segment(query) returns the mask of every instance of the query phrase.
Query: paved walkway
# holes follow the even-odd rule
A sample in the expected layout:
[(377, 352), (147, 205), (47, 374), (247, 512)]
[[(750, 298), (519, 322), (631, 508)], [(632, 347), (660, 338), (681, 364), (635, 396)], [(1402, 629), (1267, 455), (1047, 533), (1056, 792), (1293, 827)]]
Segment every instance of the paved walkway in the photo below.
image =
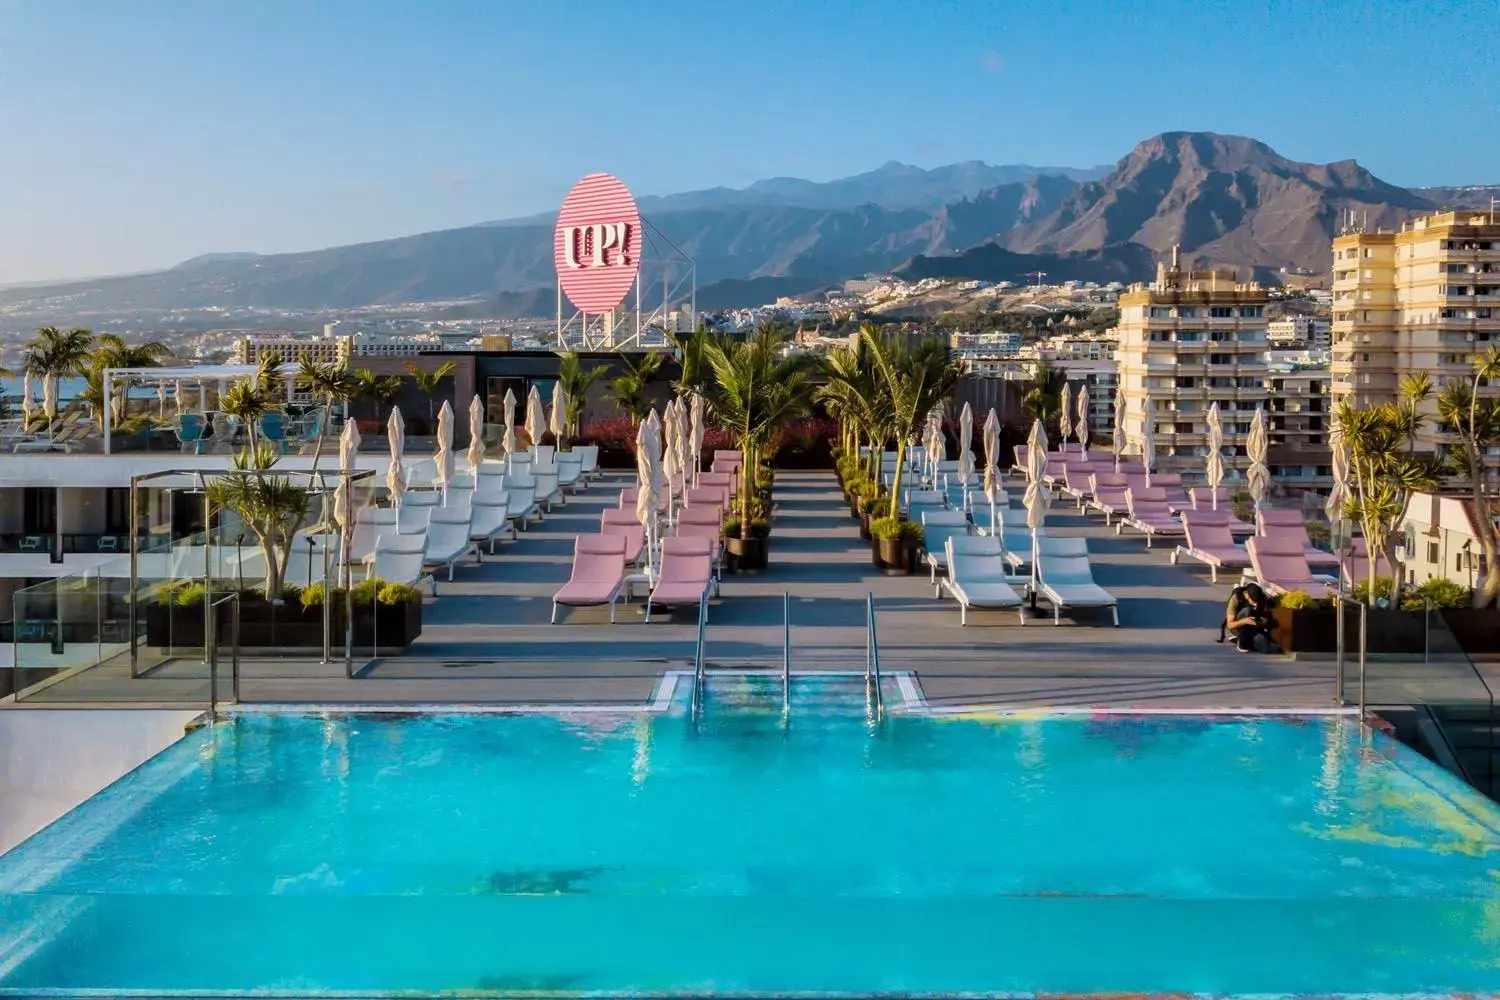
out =
[[(1092, 612), (1054, 628), (1046, 608), (1023, 628), (1014, 612), (977, 611), (962, 629), (954, 602), (934, 599), (926, 574), (891, 578), (875, 571), (831, 473), (778, 474), (770, 568), (762, 575), (727, 578), (710, 612), (706, 650), (711, 669), (772, 665), (781, 662), (783, 592), (790, 597), (793, 668), (799, 671), (863, 669), (867, 594), (874, 594), (884, 670), (914, 672), (927, 701), (933, 705), (1070, 706), (1169, 708), (1332, 707), (1332, 664), (1239, 654), (1214, 642), (1228, 584), (1210, 585), (1206, 572), (1168, 565), (1165, 549), (1147, 550), (1139, 536), (1119, 536), (1064, 504), (1054, 505), (1049, 531), (1088, 536), (1098, 582), (1119, 596), (1121, 628), (1112, 628), (1107, 614)], [(697, 631), (695, 608), (657, 615), (646, 625), (638, 603), (620, 608), (619, 624), (609, 625), (607, 609), (563, 609), (558, 625), (549, 625), (551, 594), (567, 579), (575, 533), (596, 530), (602, 506), (615, 503), (626, 478), (616, 475), (569, 500), (479, 565), (464, 565), (424, 609), (424, 635), (408, 654), (365, 665), (354, 680), (344, 678), (344, 665), (262, 660), (243, 664), (241, 695), (248, 702), (307, 703), (644, 704), (665, 670), (690, 667)], [(176, 663), (158, 678), (180, 685), (202, 668)], [(51, 698), (68, 700), (67, 685), (58, 685)], [(89, 697), (80, 677), (76, 697)]]

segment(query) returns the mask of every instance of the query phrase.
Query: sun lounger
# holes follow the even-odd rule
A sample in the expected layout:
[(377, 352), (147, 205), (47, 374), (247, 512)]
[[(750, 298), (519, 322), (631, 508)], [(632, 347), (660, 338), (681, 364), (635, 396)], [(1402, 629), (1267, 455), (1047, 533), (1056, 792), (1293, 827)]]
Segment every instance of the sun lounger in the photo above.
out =
[(398, 511), (398, 531), (403, 534), (418, 534), (426, 531), (432, 514), (441, 499), (440, 495), (435, 493), (421, 493), (409, 492), (402, 497)]
[(453, 580), (457, 562), (466, 555), (474, 555), (476, 562), (482, 561), (478, 549), (470, 538), (471, 528), (471, 512), (469, 508), (439, 507), (433, 509), (426, 537), (424, 560), (425, 565), (433, 568), (448, 567), (449, 583)]
[(1013, 450), (1014, 456), (1011, 471), (1022, 476), (1026, 476), (1028, 447), (1027, 445), (1016, 445)]
[(687, 490), (685, 497), (685, 508), (690, 509), (696, 509), (709, 508), (721, 511), (727, 507), (730, 499), (727, 488), (718, 486), (702, 486)]
[(1159, 487), (1140, 488), (1132, 487), (1127, 490), (1127, 503), (1130, 515), (1115, 526), (1118, 535), (1126, 525), (1142, 532), (1146, 537), (1148, 549), (1156, 536), (1180, 536), (1184, 533), (1181, 523), (1173, 517), (1166, 502), (1164, 489)]
[(582, 469), (582, 456), (576, 452), (558, 453), (556, 457), (556, 465), (559, 489), (564, 493), (570, 490), (577, 492), (584, 488), (584, 483)]
[(425, 569), (426, 536), (422, 534), (393, 534), (381, 534), (376, 540), (373, 552), (367, 562), (367, 576), (391, 583), (418, 586), (425, 580), (431, 587), (433, 595), (437, 597), (437, 588), (434, 576)]
[(1068, 461), (1064, 466), (1061, 490), (1063, 494), (1074, 498), (1080, 511), (1085, 509), (1086, 503), (1092, 494), (1091, 478), (1094, 474), (1092, 464), (1085, 462)]
[(1049, 457), (1045, 464), (1042, 478), (1044, 483), (1051, 487), (1061, 486), (1065, 475), (1066, 463), (1060, 458), (1053, 458)]
[(1192, 509), (1224, 512), (1229, 515), (1229, 529), (1231, 534), (1240, 535), (1254, 534), (1256, 529), (1254, 524), (1242, 520), (1234, 514), (1233, 502), (1228, 489), (1224, 487), (1211, 488), (1207, 487), (1193, 487), (1189, 492)]
[(936, 575), (938, 571), (947, 569), (947, 539), (956, 536), (967, 537), (970, 533), (970, 525), (967, 517), (962, 511), (927, 509), (922, 512), (921, 521), (924, 531), (923, 558), (930, 568), (930, 580), (936, 587)]
[(600, 474), (598, 463), (599, 447), (595, 444), (588, 445), (573, 445), (573, 453), (580, 456), (580, 471), (585, 482), (591, 481)]
[(625, 557), (625, 539), (619, 535), (593, 535), (583, 534), (576, 537), (573, 564), (570, 579), (553, 597), (551, 624), (556, 624), (558, 606), (563, 605), (575, 607), (609, 605), (611, 624), (616, 621), (616, 606), (624, 581)]
[(534, 460), (532, 465), (531, 476), (535, 485), (536, 501), (538, 505), (545, 505), (546, 510), (551, 512), (553, 502), (565, 502), (560, 485), (560, 475), (556, 464), (541, 466)]
[(679, 519), (675, 527), (675, 538), (701, 538), (709, 540), (710, 553), (713, 559), (715, 589), (716, 593), (721, 576), (722, 559), (724, 548), (720, 525), (716, 523), (686, 521)]
[(509, 517), (520, 525), (522, 530), (526, 530), (533, 515), (539, 515), (535, 501), (535, 486), (529, 475), (512, 475), (507, 477), (506, 493)]
[(1264, 536), (1277, 536), (1296, 539), (1301, 546), (1308, 564), (1314, 568), (1337, 568), (1339, 560), (1335, 554), (1313, 546), (1307, 533), (1305, 517), (1299, 509), (1262, 508), (1256, 511), (1257, 534)]
[(713, 546), (710, 539), (690, 536), (664, 538), (660, 573), (647, 601), (645, 620), (649, 623), (652, 606), (701, 605), (713, 582)]
[(1088, 557), (1039, 555), (1035, 566), (1038, 593), (1052, 604), (1054, 612), (1054, 625), (1060, 624), (1061, 608), (1108, 608), (1111, 612), (1114, 626), (1119, 626), (1116, 598), (1094, 581)]
[(1091, 497), (1087, 505), (1090, 508), (1104, 514), (1106, 526), (1110, 525), (1113, 519), (1122, 518), (1128, 515), (1128, 486), (1124, 475), (1111, 473), (1095, 473), (1090, 476), (1091, 490)]
[[(1370, 568), (1369, 563), (1370, 558), (1368, 544), (1364, 537), (1352, 539), (1350, 552), (1344, 559), (1342, 569), (1345, 585), (1351, 588), (1359, 583), (1368, 584)], [(1392, 568), (1382, 554), (1378, 559), (1376, 570), (1377, 576), (1392, 576)]]
[(945, 541), (948, 575), (940, 584), (960, 605), (960, 625), (967, 625), (967, 613), (970, 608), (1017, 608), (1024, 626), (1023, 600), (1007, 577), (1005, 560), (996, 539), (977, 536), (951, 536)]
[(397, 510), (393, 508), (378, 508), (370, 507), (357, 509), (350, 548), (350, 559), (355, 562), (363, 562), (374, 553), (376, 541), (382, 534), (397, 534)]
[(711, 525), (717, 528), (722, 526), (724, 515), (724, 508), (711, 505), (688, 506), (678, 512), (677, 521), (678, 525), (687, 524)]
[(643, 555), (646, 540), (645, 528), (634, 516), (634, 511), (620, 508), (606, 508), (601, 515), (601, 533), (612, 534), (626, 539), (625, 560), (628, 565), (637, 565)]
[(551, 467), (555, 462), (556, 449), (554, 445), (545, 445), (535, 444), (529, 450), (534, 471), (537, 466)]
[(1212, 582), (1217, 582), (1218, 569), (1242, 571), (1251, 565), (1249, 554), (1245, 547), (1234, 542), (1229, 525), (1233, 515), (1227, 510), (1190, 509), (1183, 512), (1182, 521), (1187, 543), (1176, 546), (1169, 560), (1175, 565), (1181, 555), (1185, 555), (1210, 567)]
[(1055, 557), (1088, 557), (1087, 539), (1081, 536), (1061, 536), (1038, 534), (1033, 539), (1035, 556), (1040, 558)]
[(717, 473), (734, 473), (743, 466), (743, 454), (737, 450), (721, 449), (713, 453), (711, 471)]
[(533, 459), (531, 453), (524, 451), (520, 451), (507, 455), (505, 461), (505, 471), (511, 474), (528, 473)]
[(496, 539), (508, 532), (513, 540), (516, 536), (516, 529), (510, 518), (507, 500), (503, 492), (495, 496), (476, 495), (471, 506), (470, 538), (478, 544), (487, 542), (489, 553), (493, 554)]
[(1251, 560), (1251, 575), (1272, 595), (1294, 590), (1302, 590), (1316, 595), (1335, 585), (1337, 581), (1330, 577), (1314, 575), (1295, 537), (1256, 535), (1247, 540), (1246, 548)]

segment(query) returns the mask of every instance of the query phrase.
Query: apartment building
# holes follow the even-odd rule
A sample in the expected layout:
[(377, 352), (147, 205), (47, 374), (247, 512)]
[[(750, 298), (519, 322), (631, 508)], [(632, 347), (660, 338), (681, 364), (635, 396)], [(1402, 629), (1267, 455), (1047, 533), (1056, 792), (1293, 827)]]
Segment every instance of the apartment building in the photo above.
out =
[(1192, 268), (1184, 265), (1174, 248), (1170, 264), (1159, 264), (1154, 282), (1134, 284), (1121, 295), (1116, 358), (1120, 392), (1126, 394), (1126, 439), (1139, 442), (1148, 401), (1154, 415), (1155, 466), (1159, 471), (1201, 475), (1207, 451), (1207, 412), (1213, 402), (1219, 403), (1225, 443), (1223, 454), (1226, 473), (1232, 478), (1247, 467), (1245, 441), (1255, 409), (1269, 403), (1265, 307), (1269, 293), (1257, 283), (1240, 283), (1234, 270)]
[(326, 334), (319, 336), (302, 336), (286, 333), (249, 335), (241, 337), (234, 344), (234, 363), (244, 365), (257, 365), (265, 356), (275, 353), (284, 362), (296, 365), (307, 359), (322, 364), (347, 365), (351, 354), (351, 337)]
[(1292, 315), (1267, 322), (1267, 338), (1270, 345), (1275, 349), (1304, 348), (1319, 350), (1327, 350), (1331, 343), (1331, 325), (1326, 321), (1306, 315)]
[[(1435, 578), (1445, 578), (1472, 588), (1482, 581), (1486, 573), (1485, 559), (1480, 541), (1479, 520), (1482, 516), (1471, 496), (1418, 492), (1410, 495), (1401, 524), (1401, 536), (1404, 549), (1404, 566), (1408, 583), (1419, 585)], [(1500, 507), (1490, 510), (1488, 516), (1500, 520)]]
[(1282, 352), (1273, 352), (1270, 357), (1266, 387), (1268, 398), (1269, 445), (1267, 463), (1274, 483), (1293, 489), (1326, 489), (1332, 486), (1331, 453), (1327, 438), (1330, 409), (1331, 374), (1325, 358), (1310, 354), (1288, 356)]
[[(1403, 225), (1399, 232), (1348, 232), (1333, 240), (1332, 390), (1334, 401), (1349, 398), (1358, 406), (1395, 400), (1401, 376), (1425, 370), (1438, 382), (1472, 377), (1472, 358), (1500, 339), (1500, 218), (1491, 213), (1458, 210), (1415, 219)], [(1437, 449), (1444, 437), (1437, 424), (1435, 400), (1427, 404), (1428, 419), (1418, 445), (1427, 450)], [(1484, 391), (1500, 393), (1500, 385)]]

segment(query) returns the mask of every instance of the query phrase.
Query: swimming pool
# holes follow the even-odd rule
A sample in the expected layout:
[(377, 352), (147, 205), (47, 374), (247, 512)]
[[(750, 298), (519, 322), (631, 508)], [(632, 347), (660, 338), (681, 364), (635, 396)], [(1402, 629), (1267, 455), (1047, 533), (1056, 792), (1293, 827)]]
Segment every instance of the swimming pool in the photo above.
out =
[(857, 712), (795, 711), (786, 726), (751, 690), (711, 697), (698, 725), (679, 713), (649, 716), (251, 715), (195, 733), (0, 860), (0, 991), (286, 993), (413, 991), (901, 992), (1150, 991), (1331, 993), (1495, 990), (1500, 984), (1500, 817), (1494, 807), (1399, 745), (1337, 718), (893, 718), (874, 728)]

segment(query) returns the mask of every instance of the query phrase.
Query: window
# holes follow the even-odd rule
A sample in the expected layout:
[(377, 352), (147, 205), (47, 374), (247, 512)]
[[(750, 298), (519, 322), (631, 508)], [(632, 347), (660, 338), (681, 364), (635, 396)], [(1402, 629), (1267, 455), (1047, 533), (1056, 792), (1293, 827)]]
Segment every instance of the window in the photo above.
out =
[(1234, 315), (1234, 308), (1229, 306), (1211, 306), (1209, 314), (1211, 318), (1232, 318)]
[(1195, 388), (1197, 385), (1197, 378), (1190, 376), (1182, 376), (1175, 379), (1175, 386), (1178, 388)]
[(1176, 311), (1176, 315), (1180, 318), (1192, 318), (1196, 317), (1196, 308), (1191, 306), (1179, 306)]
[(1264, 306), (1254, 305), (1256, 306), (1242, 306), (1239, 313), (1242, 318), (1258, 318), (1263, 316)]
[(1173, 425), (1175, 433), (1182, 434), (1189, 434), (1194, 433), (1195, 425), (1191, 422), (1178, 422)]
[(27, 534), (52, 534), (57, 530), (56, 509), (57, 492), (55, 487), (23, 487), (23, 532)]
[(1171, 314), (1170, 308), (1162, 306), (1151, 306), (1148, 311), (1149, 318), (1170, 318)]
[(1234, 363), (1234, 356), (1230, 354), (1215, 353), (1209, 355), (1208, 362), (1212, 365), (1225, 365)]
[(1455, 566), (1454, 568), (1456, 572), (1461, 572), (1463, 568), (1463, 562), (1462, 553), (1457, 553), (1455, 556)]
[(1185, 331), (1177, 333), (1177, 341), (1187, 343), (1198, 342), (1201, 333), (1194, 331)]
[(130, 530), (130, 487), (108, 487), (105, 492), (105, 532), (113, 534), (127, 534)]
[(1428, 542), (1428, 548), (1427, 561), (1435, 565), (1439, 564), (1439, 547), (1437, 542)]

